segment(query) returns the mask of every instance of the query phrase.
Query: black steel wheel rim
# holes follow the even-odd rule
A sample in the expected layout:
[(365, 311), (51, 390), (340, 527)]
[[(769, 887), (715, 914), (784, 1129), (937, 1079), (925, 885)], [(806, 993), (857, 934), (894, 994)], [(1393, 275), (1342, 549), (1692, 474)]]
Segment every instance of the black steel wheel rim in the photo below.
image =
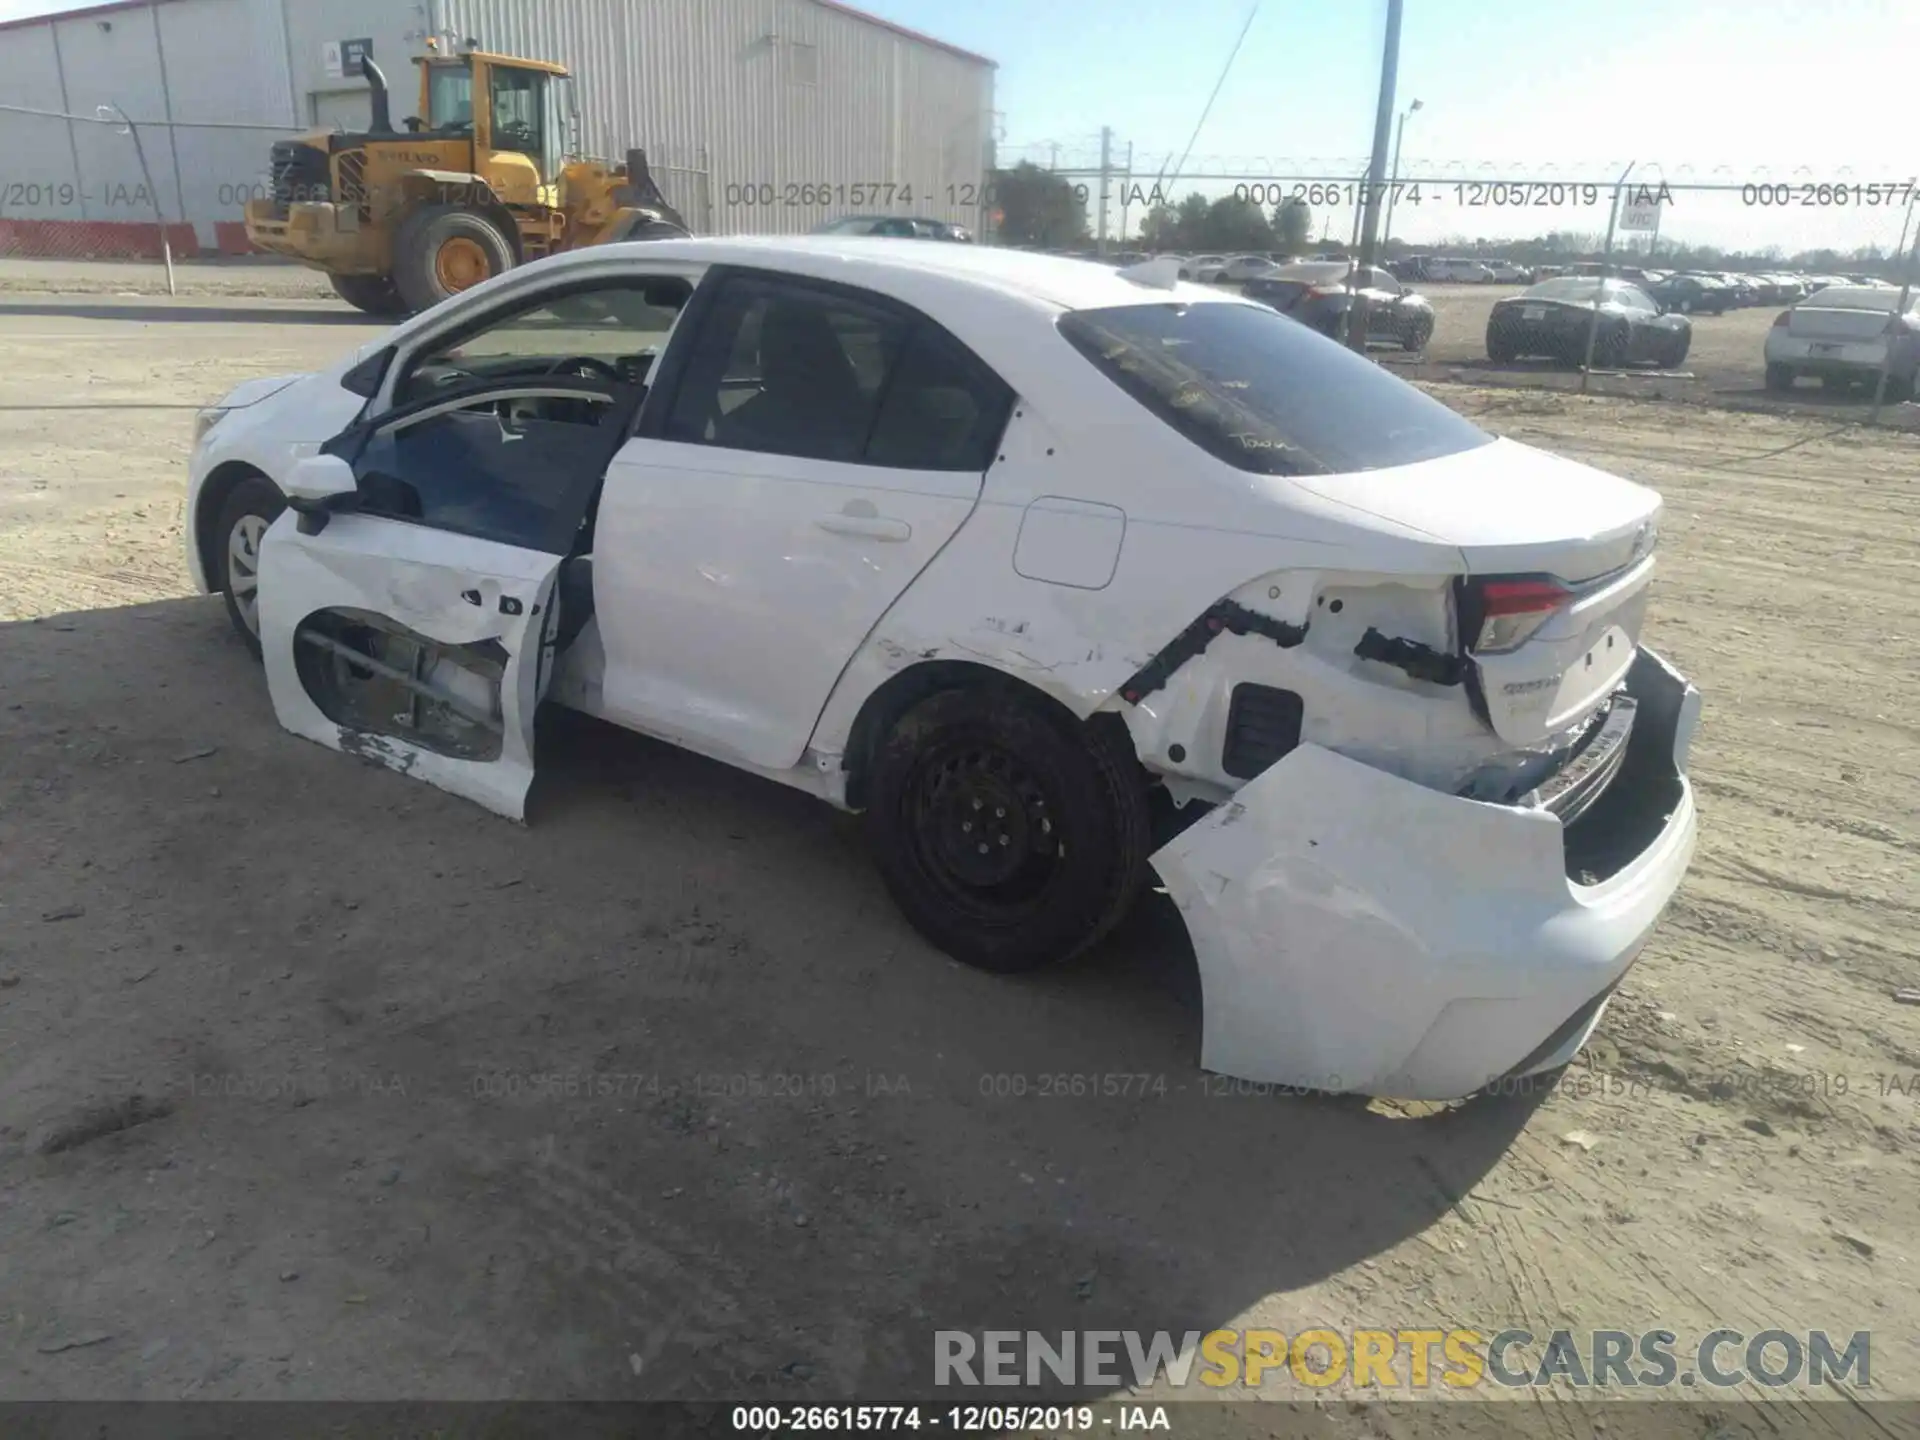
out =
[(969, 736), (932, 747), (913, 768), (901, 797), (909, 852), (916, 869), (950, 902), (986, 921), (1009, 922), (1033, 911), (1061, 870), (1065, 856), (1058, 798), (1042, 776), (1024, 759), (987, 739)]

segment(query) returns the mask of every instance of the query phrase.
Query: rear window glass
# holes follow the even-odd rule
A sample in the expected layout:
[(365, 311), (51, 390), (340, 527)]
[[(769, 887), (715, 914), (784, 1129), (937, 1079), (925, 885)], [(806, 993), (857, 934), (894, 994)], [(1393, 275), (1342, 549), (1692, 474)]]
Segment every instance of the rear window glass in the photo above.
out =
[(1243, 470), (1272, 474), (1335, 474), (1407, 465), (1479, 447), (1495, 438), (1363, 356), (1264, 306), (1205, 303), (1136, 305), (1069, 312), (1058, 320), (1060, 332), (1092, 363), (1148, 410), (1211, 454)]

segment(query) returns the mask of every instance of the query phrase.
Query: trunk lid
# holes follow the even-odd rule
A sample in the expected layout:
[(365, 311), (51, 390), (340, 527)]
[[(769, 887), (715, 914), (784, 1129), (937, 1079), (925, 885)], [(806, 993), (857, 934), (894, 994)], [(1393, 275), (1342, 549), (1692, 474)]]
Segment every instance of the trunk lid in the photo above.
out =
[[(1421, 464), (1358, 474), (1300, 477), (1293, 484), (1444, 541), (1460, 550), (1463, 576), (1457, 600), (1461, 650), (1468, 655), (1488, 723), (1502, 739), (1516, 746), (1534, 746), (1573, 727), (1597, 710), (1624, 678), (1634, 658), (1644, 617), (1662, 501), (1655, 491), (1586, 465), (1501, 438), (1488, 445)], [(1533, 581), (1564, 593), (1520, 642), (1495, 649), (1480, 644), (1490, 588), (1487, 581)]]
[(1793, 307), (1789, 313), (1787, 331), (1793, 337), (1813, 340), (1852, 341), (1880, 339), (1884, 334), (1899, 300), (1898, 291), (1879, 292), (1857, 289), (1826, 291)]

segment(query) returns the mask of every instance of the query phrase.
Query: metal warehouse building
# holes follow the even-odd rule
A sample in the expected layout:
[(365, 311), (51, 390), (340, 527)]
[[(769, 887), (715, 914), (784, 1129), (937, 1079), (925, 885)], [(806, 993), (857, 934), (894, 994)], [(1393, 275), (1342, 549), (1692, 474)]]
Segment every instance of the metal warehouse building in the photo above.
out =
[(993, 62), (830, 0), (131, 0), (0, 25), (0, 145), (9, 159), (0, 187), (0, 252), (151, 253), (162, 219), (179, 249), (244, 248), (239, 215), (247, 197), (263, 194), (271, 142), (311, 127), (365, 130), (371, 106), (354, 58), (367, 48), (389, 77), (396, 121), (417, 110), (413, 58), (436, 41), (560, 62), (574, 71), (585, 152), (610, 159), (645, 148), (662, 188), (698, 234), (803, 230), (845, 212), (906, 211), (981, 226), (993, 113)]

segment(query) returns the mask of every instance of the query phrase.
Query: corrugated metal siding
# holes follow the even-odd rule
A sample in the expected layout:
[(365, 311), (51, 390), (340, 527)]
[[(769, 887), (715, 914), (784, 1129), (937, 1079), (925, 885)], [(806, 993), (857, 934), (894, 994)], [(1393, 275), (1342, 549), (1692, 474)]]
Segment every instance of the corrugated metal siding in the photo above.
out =
[[(141, 125), (141, 138), (165, 219), (199, 221), (211, 239), (211, 222), (238, 215), (236, 197), (264, 170), (271, 129), (218, 131), (188, 128), (186, 121), (284, 125), (291, 117), (280, 0), (171, 0), (158, 6), (63, 18), (0, 30), (0, 95), (7, 103), (92, 117), (101, 105), (116, 105)], [(8, 156), (6, 179), (32, 185), (10, 209), (10, 218), (151, 223), (155, 218), (131, 138), (115, 126), (0, 113), (0, 152)]]
[[(587, 149), (617, 159), (630, 146), (645, 148), (668, 195), (698, 227), (720, 233), (801, 231), (844, 213), (874, 211), (912, 212), (977, 226), (992, 103), (992, 71), (984, 65), (808, 0), (443, 0), (443, 24), (488, 49), (565, 62), (577, 75)], [(704, 171), (707, 205), (686, 192)], [(882, 187), (871, 200), (855, 186)]]
[[(396, 123), (417, 112), (418, 78), (412, 58), (425, 52), (424, 42), (430, 31), (428, 0), (275, 0), (285, 6), (285, 23), (303, 124), (313, 122), (317, 113), (352, 118), (351, 128), (364, 130), (371, 120), (365, 80), (357, 76), (330, 77), (324, 68), (323, 53), (326, 43), (365, 38), (373, 41), (373, 53), (392, 89), (392, 113)], [(316, 108), (315, 97), (328, 97)]]

